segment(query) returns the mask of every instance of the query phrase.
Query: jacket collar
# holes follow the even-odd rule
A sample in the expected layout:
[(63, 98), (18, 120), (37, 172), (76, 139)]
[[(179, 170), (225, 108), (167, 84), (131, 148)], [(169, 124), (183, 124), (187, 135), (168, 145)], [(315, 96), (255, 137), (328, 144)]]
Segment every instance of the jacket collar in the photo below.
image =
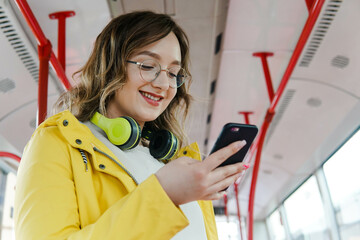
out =
[[(69, 144), (75, 148), (79, 148), (92, 154), (94, 154), (94, 147), (100, 149), (107, 154), (116, 160), (116, 156), (98, 139), (94, 136), (89, 128), (85, 125), (80, 122), (68, 109), (49, 118), (40, 125), (39, 128), (43, 128), (51, 126), (57, 126), (63, 136)], [(201, 161), (201, 154), (197, 143), (195, 142), (181, 149), (180, 149), (176, 157), (187, 156)]]

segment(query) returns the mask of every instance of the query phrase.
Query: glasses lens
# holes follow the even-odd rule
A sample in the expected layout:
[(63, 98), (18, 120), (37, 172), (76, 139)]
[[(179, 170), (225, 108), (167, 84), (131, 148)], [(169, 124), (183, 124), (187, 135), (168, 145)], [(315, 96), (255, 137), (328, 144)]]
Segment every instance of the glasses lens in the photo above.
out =
[(168, 76), (170, 80), (170, 86), (174, 88), (176, 87), (180, 87), (184, 82), (187, 76), (185, 70), (182, 68), (178, 66), (174, 67), (173, 67), (169, 69), (168, 70)]
[(160, 67), (159, 63), (153, 60), (146, 60), (142, 62), (140, 66), (140, 73), (142, 77), (145, 81), (151, 82), (152, 81), (156, 78), (160, 71), (161, 70)]
[[(141, 76), (145, 81), (150, 82), (154, 81), (157, 77), (161, 71), (161, 67), (159, 63), (157, 61), (153, 60), (149, 59), (151, 60), (146, 60), (141, 63), (139, 67), (140, 67), (140, 72)], [(172, 67), (167, 70), (167, 74), (169, 79), (169, 83), (170, 87), (175, 88), (179, 87), (183, 84), (186, 79), (187, 75), (185, 70), (179, 66), (176, 66)]]

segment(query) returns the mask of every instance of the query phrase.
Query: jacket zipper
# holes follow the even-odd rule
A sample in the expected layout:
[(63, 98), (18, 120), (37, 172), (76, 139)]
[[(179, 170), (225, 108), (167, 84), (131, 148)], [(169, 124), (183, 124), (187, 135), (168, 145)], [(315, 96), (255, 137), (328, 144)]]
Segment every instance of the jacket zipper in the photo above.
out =
[(88, 161), (86, 156), (83, 150), (81, 149), (79, 149), (80, 152), (83, 159), (83, 161), (85, 165), (85, 169), (86, 173), (88, 170), (88, 166), (87, 165)]
[(117, 161), (107, 154), (99, 149), (95, 147), (93, 147), (94, 151), (96, 151), (104, 155), (109, 158), (125, 171), (133, 180), (136, 184), (137, 185), (139, 185), (138, 181), (135, 178), (131, 173), (120, 164)]

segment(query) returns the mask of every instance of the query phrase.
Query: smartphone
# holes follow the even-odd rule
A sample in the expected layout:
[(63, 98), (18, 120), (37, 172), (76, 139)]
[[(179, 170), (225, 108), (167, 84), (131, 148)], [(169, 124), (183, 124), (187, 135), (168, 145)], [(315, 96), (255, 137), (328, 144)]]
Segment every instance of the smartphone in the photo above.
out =
[(233, 142), (241, 140), (246, 140), (246, 145), (242, 148), (236, 153), (223, 162), (219, 167), (240, 162), (243, 161), (248, 151), (258, 132), (258, 128), (254, 125), (235, 123), (228, 123), (224, 125), (224, 126), (212, 149), (210, 154), (224, 147), (225, 147)]

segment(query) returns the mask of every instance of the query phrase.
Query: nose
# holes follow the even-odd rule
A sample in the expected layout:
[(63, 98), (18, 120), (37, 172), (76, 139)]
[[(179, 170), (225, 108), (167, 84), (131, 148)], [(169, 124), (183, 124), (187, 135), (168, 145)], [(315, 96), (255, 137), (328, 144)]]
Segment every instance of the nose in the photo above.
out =
[(155, 87), (163, 89), (163, 90), (167, 90), (170, 86), (168, 85), (170, 84), (169, 81), (167, 74), (167, 70), (166, 69), (162, 69), (158, 74), (155, 80), (153, 82), (152, 80), (152, 85)]

